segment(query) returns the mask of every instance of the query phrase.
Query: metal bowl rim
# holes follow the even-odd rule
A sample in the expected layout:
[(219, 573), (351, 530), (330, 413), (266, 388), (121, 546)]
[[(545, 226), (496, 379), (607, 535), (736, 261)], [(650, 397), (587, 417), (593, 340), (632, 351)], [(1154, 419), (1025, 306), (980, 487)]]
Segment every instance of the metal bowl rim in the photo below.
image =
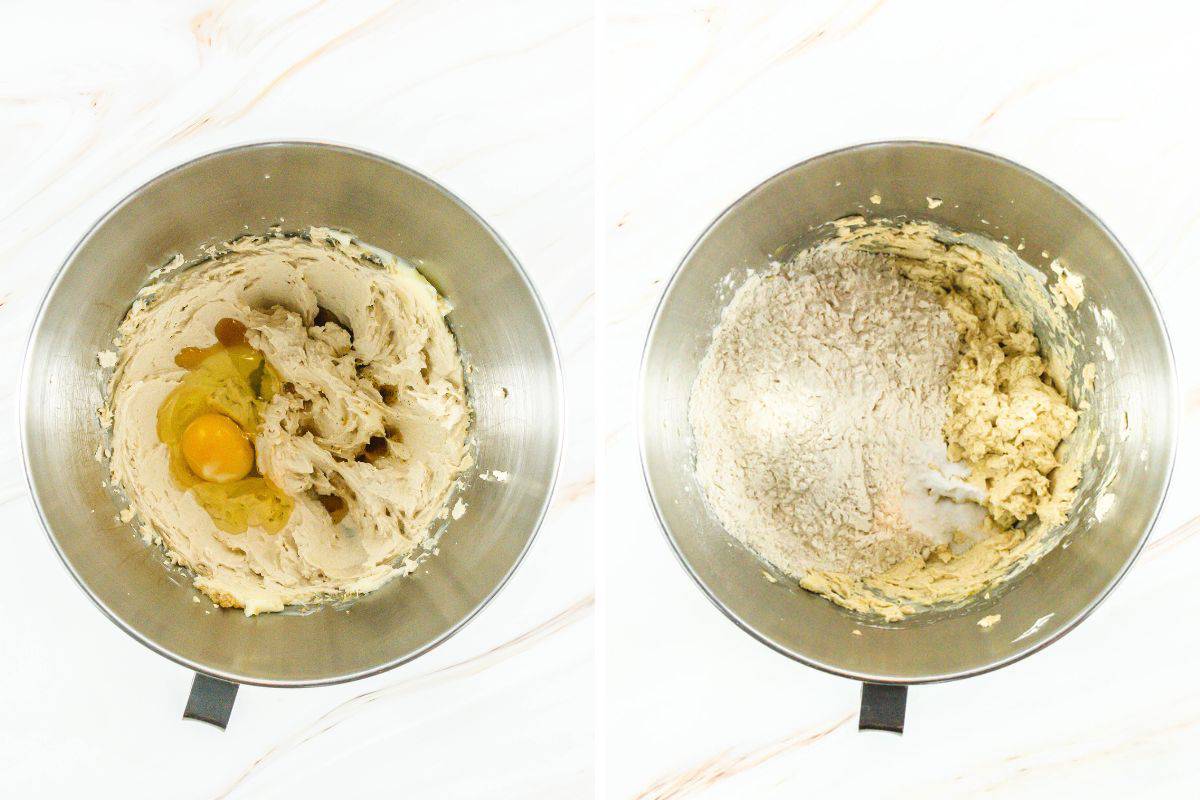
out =
[[(561, 358), (553, 326), (541, 297), (516, 255), (499, 233), (458, 196), (433, 179), (406, 165), (374, 152), (357, 147), (328, 141), (307, 139), (255, 141), (215, 150), (187, 160), (149, 179), (123, 197), (90, 226), (71, 249), (43, 295), (26, 341), (19, 388), (18, 413), (21, 459), (29, 494), (43, 529), (63, 565), (83, 592), (107, 618), (128, 635), (154, 652), (198, 673), (234, 683), (284, 688), (331, 685), (353, 681), (385, 672), (422, 656), (448, 640), (479, 614), (509, 581), (528, 553), (542, 526), (554, 496), (560, 471), (564, 440), (565, 401)], [(458, 206), (498, 244), (533, 298), (536, 311), (550, 343), (557, 405), (555, 422), (558, 433), (547, 492), (525, 544), (510, 568), (484, 598), (460, 620), (441, 635), (412, 652), (363, 670), (315, 679), (263, 679), (212, 668), (179, 655), (138, 632), (118, 617), (87, 586), (64, 553), (52, 531), (33, 483), (28, 461), (30, 445), (27, 423), (30, 359), (49, 301), (81, 248), (118, 212), (149, 189), (200, 163), (237, 152), (270, 148), (306, 148), (330, 150), (374, 161), (385, 167), (399, 170), (428, 185)]]
[[(1080, 624), (1111, 592), (1128, 571), (1142, 550), (1160, 515), (1173, 475), (1178, 445), (1179, 404), (1177, 370), (1171, 339), (1158, 303), (1136, 262), (1127, 249), (1099, 217), (1058, 184), (1017, 162), (980, 149), (943, 141), (905, 139), (873, 141), (851, 145), (815, 155), (784, 168), (759, 183), (731, 203), (714, 218), (690, 247), (670, 277), (657, 303), (645, 338), (639, 371), (638, 392), (637, 434), (643, 481), (659, 526), (679, 563), (714, 606), (741, 630), (778, 653), (820, 671), (862, 682), (908, 685), (943, 682), (977, 676), (1012, 664), (1039, 651), (1060, 639)], [(1114, 244), (1149, 299), (1156, 326), (1165, 345), (1170, 368), (1166, 377), (1170, 403), (1168, 431), (1170, 443), (1165, 472), (1155, 508), (1138, 541), (1126, 560), (1099, 593), (1079, 612), (1050, 637), (1019, 649), (1008, 656), (967, 670), (908, 678), (844, 669), (793, 650), (771, 639), (734, 613), (701, 578), (687, 560), (666, 522), (662, 508), (654, 491), (647, 459), (647, 358), (667, 300), (687, 265), (698, 248), (731, 213), (744, 202), (795, 170), (832, 157), (854, 152), (899, 147), (958, 150), (1012, 168), (1042, 184), (1068, 203), (1074, 206)]]

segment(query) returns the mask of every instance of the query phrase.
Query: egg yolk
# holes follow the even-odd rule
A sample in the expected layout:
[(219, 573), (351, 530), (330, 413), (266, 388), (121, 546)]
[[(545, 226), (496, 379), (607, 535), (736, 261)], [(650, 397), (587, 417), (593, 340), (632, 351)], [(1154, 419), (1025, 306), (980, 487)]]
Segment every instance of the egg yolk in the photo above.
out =
[(228, 483), (242, 479), (249, 474), (254, 464), (254, 452), (251, 444), (239, 426), (227, 416), (215, 413), (204, 413), (192, 420), (184, 430), (180, 443), (183, 455), (189, 468), (202, 479), (217, 483)]
[(253, 438), (259, 429), (263, 410), (282, 386), (282, 381), (261, 352), (246, 343), (246, 326), (231, 318), (219, 320), (214, 329), (216, 342), (207, 348), (188, 347), (178, 352), (174, 363), (188, 371), (161, 404), (157, 414), (157, 438), (168, 447), (168, 469), (177, 487), (190, 493), (221, 531), (242, 534), (252, 527), (271, 534), (281, 531), (290, 517), (294, 501), (266, 477), (256, 471)]

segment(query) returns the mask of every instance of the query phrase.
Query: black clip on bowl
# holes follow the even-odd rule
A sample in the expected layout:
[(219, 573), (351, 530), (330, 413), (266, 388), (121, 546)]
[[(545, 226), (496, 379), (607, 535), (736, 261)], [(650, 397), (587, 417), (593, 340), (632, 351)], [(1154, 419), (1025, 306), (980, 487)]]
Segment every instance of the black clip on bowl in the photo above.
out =
[(238, 690), (238, 684), (196, 673), (183, 716), (188, 719), (194, 719), (208, 723), (224, 730), (227, 726)]
[(904, 726), (907, 694), (907, 686), (896, 684), (862, 683), (862, 689), (858, 730), (879, 730), (902, 734)]

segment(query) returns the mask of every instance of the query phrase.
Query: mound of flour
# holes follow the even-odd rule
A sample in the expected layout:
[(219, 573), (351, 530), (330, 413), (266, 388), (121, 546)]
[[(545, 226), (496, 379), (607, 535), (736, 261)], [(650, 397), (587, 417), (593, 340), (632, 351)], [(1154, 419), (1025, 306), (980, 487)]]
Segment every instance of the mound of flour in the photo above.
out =
[[(896, 273), (891, 259), (830, 244), (804, 252), (796, 261), (749, 276), (726, 308), (700, 367), (688, 410), (696, 444), (696, 472), (709, 504), (728, 531), (782, 571), (799, 577), (814, 569), (860, 576), (877, 574), (914, 555), (924, 555), (950, 536), (930, 520), (949, 520), (958, 528), (982, 522), (983, 511), (973, 503), (954, 503), (958, 516), (931, 512), (935, 494), (973, 501), (978, 499), (945, 460), (946, 444), (941, 432), (948, 416), (948, 383), (960, 342), (955, 324), (933, 294)], [(944, 477), (945, 490), (932, 488)]]

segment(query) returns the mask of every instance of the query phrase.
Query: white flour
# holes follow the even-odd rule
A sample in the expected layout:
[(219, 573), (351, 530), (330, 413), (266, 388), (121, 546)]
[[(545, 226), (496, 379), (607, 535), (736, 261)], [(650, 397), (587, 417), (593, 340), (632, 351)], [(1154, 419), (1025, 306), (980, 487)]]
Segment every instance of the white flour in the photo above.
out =
[(798, 577), (814, 569), (864, 576), (879, 573), (915, 554), (923, 555), (958, 531), (969, 532), (983, 523), (982, 493), (965, 482), (965, 470), (946, 461), (942, 429), (948, 414), (948, 379), (956, 359), (960, 338), (950, 317), (931, 293), (893, 272), (890, 258), (828, 245), (804, 253), (793, 263), (750, 276), (727, 306), (700, 367), (688, 409), (697, 447), (697, 476), (710, 505), (728, 531), (781, 570)]

